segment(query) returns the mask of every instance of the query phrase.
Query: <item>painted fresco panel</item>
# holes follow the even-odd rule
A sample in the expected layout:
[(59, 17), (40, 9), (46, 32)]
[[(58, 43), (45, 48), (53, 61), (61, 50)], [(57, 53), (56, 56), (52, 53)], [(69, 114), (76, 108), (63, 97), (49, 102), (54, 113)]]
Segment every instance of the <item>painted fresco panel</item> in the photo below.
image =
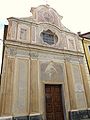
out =
[(75, 40), (74, 36), (70, 35), (68, 35), (66, 36), (67, 40), (68, 49), (74, 51), (76, 51), (76, 47)]
[(87, 108), (85, 96), (84, 92), (76, 92), (76, 97), (77, 107), (78, 109)]
[(27, 64), (28, 66), (27, 61), (21, 60), (19, 62), (18, 70), (19, 68), (19, 73), (18, 77), (19, 83), (18, 82), (19, 89), (18, 102), (18, 107), (20, 111), (26, 111), (26, 106), (27, 92), (27, 82), (28, 76), (27, 73), (28, 73), (27, 69), (28, 71), (27, 66), (28, 68)]
[(31, 60), (31, 89), (30, 94), (31, 92), (30, 97), (30, 112), (33, 113), (38, 113), (39, 111), (39, 102), (38, 99), (39, 101), (39, 97), (38, 93), (40, 85), (38, 88), (38, 64), (37, 60)]
[(72, 64), (72, 69), (74, 80), (75, 87), (75, 91), (78, 92), (84, 91), (83, 83), (82, 78), (80, 71), (79, 64)]
[(17, 40), (24, 42), (30, 42), (30, 27), (24, 24), (18, 24), (17, 38)]
[(57, 26), (58, 26), (62, 25), (60, 23), (60, 17), (62, 16), (58, 16), (58, 15), (52, 8), (51, 10), (48, 6), (48, 10), (46, 7), (41, 7), (37, 12), (37, 18), (39, 22), (48, 22), (53, 24)]
[(29, 66), (30, 68), (29, 64), (29, 60), (28, 59), (18, 58), (17, 57), (16, 64), (16, 71), (15, 75), (14, 88), (14, 101), (12, 102), (14, 102), (13, 106), (13, 110), (14, 114), (18, 113), (19, 114), (24, 114), (28, 112), (28, 88), (29, 84), (28, 86), (29, 76)]
[(31, 28), (31, 39), (32, 43), (36, 43), (36, 28), (37, 27), (33, 26)]
[(10, 20), (9, 22), (7, 35), (7, 39), (12, 40), (16, 40), (17, 38), (16, 39), (17, 35), (17, 22), (12, 20), (13, 21)]
[[(3, 89), (5, 93), (3, 93), (2, 106), (2, 110), (5, 116), (5, 114), (9, 113), (15, 116), (19, 116), (22, 115), (22, 116), (35, 113), (41, 113), (44, 117), (44, 119), (46, 114), (45, 107), (45, 84), (62, 84), (63, 88), (62, 90), (63, 92), (63, 100), (65, 97), (65, 103), (66, 115), (71, 110), (86, 108), (87, 104), (86, 103), (86, 97), (89, 101), (88, 89), (84, 91), (85, 87), (87, 88), (87, 85), (84, 81), (86, 81), (86, 76), (85, 78), (84, 70), (79, 68), (79, 64), (78, 61), (81, 62), (80, 57), (81, 55), (83, 58), (81, 40), (79, 40), (78, 35), (75, 34), (69, 31), (61, 22), (62, 16), (58, 15), (58, 13), (47, 5), (46, 6), (42, 5), (44, 6), (40, 6), (37, 8), (32, 8), (32, 16), (31, 16), (27, 18), (19, 18), (21, 19), (14, 18), (10, 18), (8, 29), (7, 38), (10, 39), (5, 41), (6, 48), (7, 47), (8, 48), (7, 53), (10, 56), (14, 59), (15, 59), (15, 69), (14, 68), (14, 61), (12, 60), (11, 60), (6, 63), (8, 72), (6, 70), (5, 77), (5, 87), (3, 87)], [(53, 44), (50, 44), (50, 42), (46, 42), (41, 34), (42, 32), (46, 32), (46, 31), (50, 34), (47, 36), (53, 36), (51, 35), (57, 36), (57, 39), (55, 38)], [(14, 79), (12, 79), (12, 71), (15, 70), (14, 74)], [(12, 86), (13, 84), (13, 90), (11, 84), (12, 80), (13, 81)], [(82, 75), (85, 80), (82, 81)], [(15, 41), (11, 42), (12, 39), (16, 41), (16, 44)], [(27, 44), (31, 42), (33, 44)], [(81, 68), (83, 68), (82, 65)], [(47, 31), (52, 31), (50, 32)]]
[(7, 73), (5, 75), (5, 79), (3, 84), (4, 86), (3, 85), (4, 89), (0, 92), (2, 92), (2, 108), (1, 112), (2, 110), (1, 114), (7, 114), (5, 115), (11, 114), (12, 108), (12, 97), (13, 83), (13, 79), (14, 65), (14, 59), (9, 57), (8, 58), (6, 64), (7, 68), (5, 69), (8, 70), (4, 73)]
[(16, 40), (17, 32), (17, 22), (13, 21), (12, 22), (12, 30), (11, 35), (11, 39)]
[(59, 81), (59, 80), (63, 81), (64, 79), (64, 67), (63, 63), (54, 62), (52, 61), (47, 62), (43, 61), (45, 62), (41, 62), (40, 67), (40, 80), (47, 80), (45, 81), (52, 80)]
[(79, 64), (74, 64), (73, 62), (72, 67), (73, 76), (74, 80), (73, 78), (74, 81), (75, 91), (76, 98), (77, 108), (82, 109), (80, 108), (84, 108), (88, 105), (86, 105), (86, 101), (84, 89), (82, 78), (80, 70)]

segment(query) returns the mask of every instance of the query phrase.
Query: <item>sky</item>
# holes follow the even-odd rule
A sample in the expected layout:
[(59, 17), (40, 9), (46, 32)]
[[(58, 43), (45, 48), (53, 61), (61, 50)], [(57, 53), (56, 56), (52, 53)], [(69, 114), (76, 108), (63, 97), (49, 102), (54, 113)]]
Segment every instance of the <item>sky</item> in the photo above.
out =
[[(0, 0), (0, 39), (2, 39), (3, 39), (3, 32), (4, 24), (8, 24), (7, 18), (10, 17), (27, 17), (31, 15), (30, 12), (31, 7), (37, 7), (39, 5), (45, 4), (43, 5), (47, 4), (46, 3), (50, 5), (50, 7), (54, 8), (61, 16), (63, 16), (62, 22), (64, 25), (65, 26), (73, 32), (75, 33), (79, 32), (83, 33), (88, 32), (90, 32), (90, 12), (89, 14), (90, 10), (90, 0)], [(2, 41), (0, 40), (0, 55), (1, 57), (2, 49)], [(0, 60), (1, 62), (1, 58)]]
[(63, 16), (62, 23), (69, 29), (73, 32), (77, 33), (77, 32), (81, 31), (82, 33), (89, 32), (90, 30), (90, 24), (89, 26), (90, 20), (90, 13), (89, 15), (90, 9), (90, 0), (6, 0), (1, 0), (0, 3), (0, 39), (4, 38), (3, 37), (3, 28), (4, 24), (8, 24), (7, 19), (9, 17), (27, 17), (31, 15), (30, 12), (30, 8), (33, 7), (37, 7), (37, 6), (42, 4), (46, 4), (46, 1), (47, 1), (47, 5), (48, 4), (53, 8), (62, 16)]

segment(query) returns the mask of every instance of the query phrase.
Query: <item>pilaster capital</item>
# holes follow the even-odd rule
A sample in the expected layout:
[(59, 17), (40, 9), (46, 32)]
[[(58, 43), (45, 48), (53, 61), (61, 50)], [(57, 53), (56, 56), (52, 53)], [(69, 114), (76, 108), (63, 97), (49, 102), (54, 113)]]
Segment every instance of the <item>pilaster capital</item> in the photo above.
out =
[(71, 61), (71, 57), (73, 56), (69, 55), (65, 55), (64, 60), (68, 62), (70, 62)]
[(8, 47), (7, 54), (11, 56), (15, 56), (17, 53), (17, 52), (16, 48), (9, 48)]
[(30, 51), (29, 54), (31, 58), (36, 59), (38, 58), (38, 53), (33, 51)]

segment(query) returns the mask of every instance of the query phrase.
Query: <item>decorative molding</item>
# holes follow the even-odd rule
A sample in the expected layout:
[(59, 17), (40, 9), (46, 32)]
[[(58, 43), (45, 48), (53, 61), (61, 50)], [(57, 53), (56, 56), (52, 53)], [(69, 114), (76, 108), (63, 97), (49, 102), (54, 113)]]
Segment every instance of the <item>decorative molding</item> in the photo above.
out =
[(21, 28), (20, 31), (20, 38), (19, 39), (24, 40), (28, 39), (26, 38), (27, 34), (27, 29), (23, 28)]
[(83, 92), (84, 90), (84, 88), (82, 80), (82, 76), (80, 71), (80, 67), (79, 64), (75, 63), (77, 64), (73, 63), (72, 66), (72, 71), (74, 79), (75, 91), (76, 92)]
[(65, 55), (64, 57), (64, 61), (65, 59), (68, 63), (69, 62), (71, 61), (71, 57), (73, 56), (69, 55)]
[(50, 81), (57, 82), (58, 81), (59, 83), (59, 81), (63, 82), (65, 78), (64, 69), (64, 63), (62, 63), (54, 61), (40, 61), (40, 65), (39, 63), (40, 69), (40, 80), (46, 81)]
[(77, 61), (75, 62), (83, 63), (84, 61), (83, 60), (83, 56), (81, 57), (77, 55), (71, 55), (68, 53), (63, 54), (65, 53), (56, 53), (56, 54), (48, 52), (47, 50), (47, 52), (35, 51), (25, 49), (21, 49), (13, 47), (14, 48), (8, 48), (7, 50), (7, 54), (11, 56), (24, 56), (33, 58), (37, 59), (36, 58), (40, 59), (44, 59), (49, 60), (51, 59), (59, 61), (58, 60), (64, 61), (65, 60), (73, 63), (73, 62)]
[(34, 59), (38, 58), (38, 52), (30, 51), (29, 53), (30, 57)]
[(11, 39), (14, 39), (15, 41), (17, 34), (17, 22), (13, 21), (12, 22), (12, 27), (11, 31), (12, 29), (11, 34)]
[(76, 48), (75, 37), (70, 34), (66, 34), (67, 44), (69, 50), (76, 51)]
[(36, 43), (36, 26), (33, 26), (32, 24), (31, 31), (31, 41), (32, 43)]
[(84, 90), (83, 86), (84, 85), (80, 84), (75, 83), (75, 92), (83, 92)]
[(62, 17), (55, 12), (57, 11), (55, 11), (49, 7), (45, 8), (47, 7), (45, 6), (41, 7), (40, 9), (40, 6), (38, 10), (38, 7), (36, 11), (35, 11), (37, 15), (37, 18), (35, 19), (38, 19), (38, 22), (49, 22), (58, 26), (60, 26), (61, 21), (60, 21)]
[(80, 57), (79, 55), (78, 59), (79, 57), (79, 62), (80, 64), (84, 64), (84, 57)]
[(29, 57), (30, 55), (29, 56), (29, 51), (27, 50), (23, 50), (17, 49), (17, 57), (19, 55), (20, 56), (24, 56)]
[(11, 56), (16, 56), (17, 52), (16, 48), (8, 48), (7, 50), (7, 54)]
[(72, 63), (83, 63), (84, 62), (83, 57), (82, 55), (82, 57), (78, 55), (69, 55), (65, 54), (64, 59), (65, 60)]
[(17, 38), (18, 41), (26, 42), (26, 43), (30, 42), (30, 26), (28, 26), (25, 24), (18, 24)]
[(42, 60), (40, 59), (44, 60), (42, 59), (47, 60), (51, 60), (60, 61), (64, 61), (64, 55), (62, 54), (56, 54), (45, 52), (47, 53), (43, 52), (39, 52), (38, 55), (38, 59)]

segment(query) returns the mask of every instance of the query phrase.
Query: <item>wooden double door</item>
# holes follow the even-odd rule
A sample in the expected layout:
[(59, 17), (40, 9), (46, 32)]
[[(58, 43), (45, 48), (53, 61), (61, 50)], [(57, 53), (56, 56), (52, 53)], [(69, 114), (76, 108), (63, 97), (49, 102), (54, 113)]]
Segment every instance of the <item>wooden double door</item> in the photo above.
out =
[(64, 120), (63, 108), (62, 99), (62, 94), (61, 85), (45, 85), (45, 92), (46, 106), (46, 120)]

